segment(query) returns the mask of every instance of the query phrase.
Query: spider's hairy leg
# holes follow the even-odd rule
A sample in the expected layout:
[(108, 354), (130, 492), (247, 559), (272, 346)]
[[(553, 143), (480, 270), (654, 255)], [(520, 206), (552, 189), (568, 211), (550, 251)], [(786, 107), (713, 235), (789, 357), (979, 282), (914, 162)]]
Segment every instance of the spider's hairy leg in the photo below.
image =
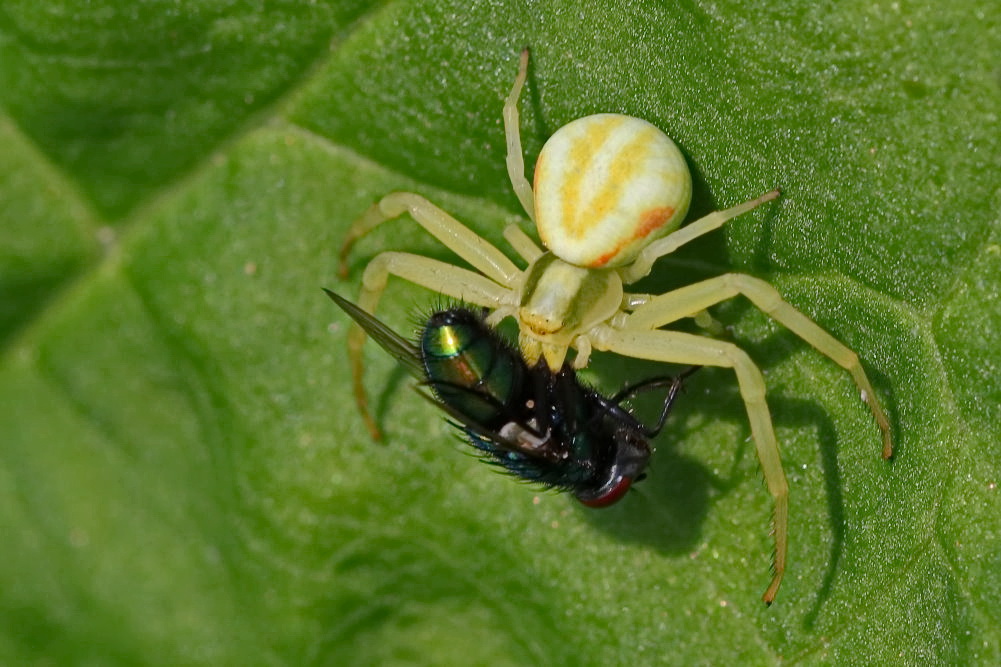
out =
[(653, 298), (628, 315), (623, 325), (623, 329), (655, 329), (685, 317), (690, 317), (711, 306), (739, 295), (745, 296), (758, 308), (849, 372), (863, 401), (867, 404), (881, 432), (883, 445), (882, 456), (886, 459), (891, 458), (893, 449), (891, 427), (856, 353), (842, 343), (782, 298), (781, 294), (767, 282), (744, 274), (730, 273), (689, 285)]
[(767, 488), (774, 501), (774, 529), (775, 551), (773, 579), (762, 597), (766, 604), (772, 604), (785, 572), (788, 543), (788, 486), (784, 472), (769, 410), (765, 401), (765, 384), (761, 372), (745, 352), (733, 344), (686, 333), (660, 330), (621, 330), (606, 326), (597, 328), (592, 339), (596, 349), (611, 351), (628, 357), (691, 365), (729, 367), (735, 371)]
[(408, 212), (416, 222), (447, 247), (486, 276), (501, 284), (512, 284), (520, 274), (518, 268), (498, 249), (443, 210), (418, 194), (406, 192), (396, 192), (385, 196), (354, 221), (348, 231), (340, 252), (340, 272), (343, 277), (347, 274), (347, 258), (354, 243), (382, 223)]

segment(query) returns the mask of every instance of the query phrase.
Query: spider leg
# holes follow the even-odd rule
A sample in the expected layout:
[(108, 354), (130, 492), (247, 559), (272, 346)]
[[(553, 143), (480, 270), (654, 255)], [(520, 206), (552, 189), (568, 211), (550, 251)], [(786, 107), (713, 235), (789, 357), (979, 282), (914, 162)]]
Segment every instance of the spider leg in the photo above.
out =
[(530, 52), (526, 49), (521, 52), (518, 74), (511, 91), (504, 104), (503, 114), (507, 151), (506, 161), (508, 173), (515, 193), (530, 219), (534, 220), (534, 196), (532, 187), (524, 174), (524, 160), (520, 136), (518, 102), (520, 94), (527, 77), (527, 66)]
[(744, 274), (730, 273), (680, 288), (653, 298), (626, 317), (623, 329), (654, 329), (682, 318), (692, 316), (715, 304), (739, 295), (745, 296), (757, 307), (849, 372), (859, 391), (861, 398), (868, 406), (882, 434), (883, 445), (882, 458), (890, 458), (893, 450), (891, 429), (887, 418), (868, 379), (856, 353), (842, 343), (783, 299), (780, 293), (767, 282)]
[(340, 252), (340, 272), (343, 277), (347, 274), (347, 256), (356, 241), (382, 223), (408, 212), (418, 224), (467, 262), (488, 277), (501, 284), (512, 284), (522, 273), (502, 252), (450, 215), (420, 195), (407, 192), (396, 192), (387, 195), (367, 210), (361, 217), (354, 221), (348, 231)]
[(536, 260), (543, 254), (543, 250), (539, 248), (531, 238), (516, 224), (510, 224), (504, 229), (503, 234), (505, 238), (518, 254), (530, 264)]
[[(721, 322), (712, 317), (708, 310), (703, 310), (691, 315), (695, 324), (701, 328), (706, 329), (710, 333), (717, 336), (721, 335), (725, 329)], [(652, 294), (632, 293), (626, 292), (623, 296), (623, 300), (621, 310), (627, 312), (633, 311), (653, 300), (656, 296)]]
[(757, 454), (768, 490), (774, 501), (774, 516), (773, 521), (775, 545), (774, 576), (762, 599), (769, 605), (774, 599), (785, 572), (788, 539), (788, 486), (783, 469), (769, 410), (765, 401), (765, 384), (761, 372), (745, 352), (731, 343), (680, 332), (657, 330), (620, 330), (606, 326), (598, 328), (593, 339), (596, 348), (631, 357), (674, 363), (732, 368), (737, 376), (740, 392), (745, 405)]
[(696, 238), (719, 228), (728, 221), (778, 197), (781, 191), (775, 189), (747, 202), (724, 210), (711, 213), (651, 243), (640, 252), (633, 264), (625, 267), (621, 271), (623, 283), (630, 284), (649, 274), (655, 261), (665, 255), (669, 254), (682, 245)]
[[(367, 266), (362, 278), (362, 285), (358, 299), (358, 308), (373, 315), (391, 274), (443, 295), (452, 297), (461, 301), (494, 309), (503, 303), (509, 295), (508, 289), (475, 272), (443, 262), (414, 254), (388, 251), (377, 255)], [(367, 395), (363, 383), (364, 371), (362, 349), (368, 333), (355, 322), (348, 333), (348, 345), (356, 403), (364, 421), (374, 439), (381, 439), (381, 433), (369, 409)]]

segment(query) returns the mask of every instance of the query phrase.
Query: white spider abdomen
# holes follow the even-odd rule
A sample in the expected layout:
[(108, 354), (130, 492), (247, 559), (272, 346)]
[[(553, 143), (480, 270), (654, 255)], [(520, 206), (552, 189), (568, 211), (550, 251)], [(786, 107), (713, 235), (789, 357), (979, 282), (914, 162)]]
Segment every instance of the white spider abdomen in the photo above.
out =
[(577, 266), (595, 268), (615, 267), (631, 263), (646, 244), (679, 227), (687, 212), (691, 197), (691, 177), (684, 158), (674, 142), (652, 124), (640, 119), (619, 114), (599, 114), (578, 119), (560, 128), (545, 144), (536, 163), (534, 181), (536, 221), (541, 240), (558, 258)]

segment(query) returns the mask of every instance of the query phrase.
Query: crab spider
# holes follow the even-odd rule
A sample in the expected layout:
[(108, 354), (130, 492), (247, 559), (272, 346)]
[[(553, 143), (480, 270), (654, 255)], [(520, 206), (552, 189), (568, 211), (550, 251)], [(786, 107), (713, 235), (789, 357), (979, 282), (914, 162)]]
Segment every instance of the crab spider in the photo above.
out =
[[(559, 129), (545, 144), (536, 163), (533, 185), (525, 178), (519, 126), (518, 100), (527, 75), (528, 50), (521, 53), (519, 72), (503, 109), (509, 179), (523, 208), (535, 223), (544, 248), (538, 247), (518, 226), (509, 225), (503, 235), (528, 267), (520, 270), (505, 254), (419, 194), (398, 191), (385, 196), (352, 224), (341, 250), (341, 273), (345, 275), (348, 255), (354, 243), (382, 223), (405, 213), (473, 267), (475, 271), (410, 253), (391, 251), (379, 253), (365, 268), (357, 306), (373, 314), (391, 274), (434, 291), (491, 310), (490, 325), (510, 316), (518, 322), (520, 351), (529, 365), (543, 360), (554, 373), (564, 365), (569, 348), (575, 348), (574, 368), (586, 367), (592, 350), (607, 351), (631, 357), (690, 365), (729, 367), (735, 372), (765, 481), (774, 503), (775, 574), (762, 599), (773, 602), (785, 570), (788, 539), (788, 488), (765, 396), (765, 384), (760, 370), (745, 352), (731, 342), (660, 328), (689, 316), (705, 323), (709, 306), (740, 295), (849, 372), (882, 433), (884, 459), (892, 456), (891, 428), (856, 354), (787, 302), (771, 284), (748, 275), (729, 273), (659, 295), (631, 294), (622, 288), (648, 275), (655, 261), (686, 243), (779, 196), (778, 189), (726, 210), (713, 212), (679, 230), (691, 199), (691, 177), (681, 152), (667, 136), (645, 120), (617, 114), (599, 114), (578, 119)], [(348, 337), (356, 401), (374, 438), (380, 432), (368, 409), (363, 382), (362, 349), (367, 333), (355, 324)]]

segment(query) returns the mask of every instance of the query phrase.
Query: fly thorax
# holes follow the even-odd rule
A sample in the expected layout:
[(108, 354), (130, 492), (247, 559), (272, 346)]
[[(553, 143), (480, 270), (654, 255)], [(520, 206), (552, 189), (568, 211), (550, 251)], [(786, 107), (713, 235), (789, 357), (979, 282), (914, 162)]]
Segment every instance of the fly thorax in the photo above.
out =
[(428, 383), (442, 403), (458, 411), (475, 422), (488, 423), (502, 415), (518, 393), (522, 380), (522, 366), (512, 350), (504, 345), (500, 345), (485, 324), (471, 312), (460, 310), (448, 310), (434, 313), (420, 335), (420, 354)]
[(527, 269), (518, 311), (522, 339), (536, 339), (542, 347), (553, 346), (567, 348), (575, 337), (613, 316), (620, 309), (623, 293), (622, 283), (618, 272), (610, 269), (589, 269), (576, 266), (561, 260), (551, 253), (546, 253)]

